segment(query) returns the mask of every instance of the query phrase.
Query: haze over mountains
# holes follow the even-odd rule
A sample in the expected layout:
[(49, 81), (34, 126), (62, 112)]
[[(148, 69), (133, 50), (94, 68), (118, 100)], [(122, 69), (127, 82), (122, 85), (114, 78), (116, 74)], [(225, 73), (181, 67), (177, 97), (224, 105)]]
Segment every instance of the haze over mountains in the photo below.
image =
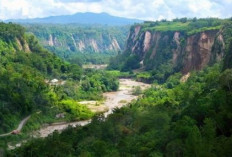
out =
[(60, 24), (72, 24), (76, 23), (81, 24), (93, 24), (112, 25), (126, 25), (143, 22), (142, 20), (119, 17), (113, 16), (106, 13), (95, 13), (88, 12), (84, 13), (78, 13), (71, 15), (52, 16), (43, 18), (24, 19), (10, 19), (5, 21), (5, 22), (24, 23), (41, 23)]

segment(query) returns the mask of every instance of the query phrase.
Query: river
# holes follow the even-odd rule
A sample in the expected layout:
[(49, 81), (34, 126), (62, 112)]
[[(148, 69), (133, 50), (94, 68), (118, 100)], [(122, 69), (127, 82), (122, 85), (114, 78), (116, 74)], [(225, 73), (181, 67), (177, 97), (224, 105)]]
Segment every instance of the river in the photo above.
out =
[[(138, 96), (133, 95), (132, 92), (133, 88), (137, 86), (140, 86), (142, 90), (143, 90), (150, 87), (150, 86), (151, 85), (140, 82), (135, 81), (131, 79), (120, 79), (119, 82), (119, 90), (115, 92), (107, 92), (103, 94), (106, 100), (105, 100), (104, 104), (108, 109), (108, 111), (104, 113), (105, 118), (106, 117), (113, 112), (113, 109), (117, 107), (118, 108), (119, 108), (127, 104), (138, 97)], [(74, 127), (78, 125), (82, 126), (86, 125), (92, 121), (90, 120), (85, 120), (83, 121), (74, 122), (66, 123), (67, 122), (59, 123), (55, 123), (53, 124), (42, 128), (34, 134), (37, 137), (46, 137), (50, 134), (54, 132), (55, 130), (60, 131), (61, 131), (68, 127), (68, 126), (72, 126)]]
[[(134, 87), (139, 86), (140, 86), (142, 90), (144, 90), (150, 87), (150, 86), (151, 85), (140, 82), (135, 81), (131, 79), (119, 79), (119, 90), (115, 92), (107, 92), (102, 95), (106, 98), (103, 105), (108, 108), (106, 112), (104, 112), (104, 116), (106, 117), (110, 114), (112, 113), (114, 108), (120, 108), (125, 105), (138, 98), (138, 96), (132, 94)], [(69, 126), (75, 127), (76, 126), (83, 126), (88, 124), (92, 121), (90, 120), (82, 120), (84, 121), (70, 122), (66, 122), (54, 123), (48, 126), (43, 127), (39, 130), (32, 133), (32, 136), (36, 138), (40, 137), (44, 138), (51, 134), (55, 131), (59, 131), (60, 132), (65, 129)], [(24, 119), (21, 122), (18, 127), (20, 131), (26, 122), (30, 117), (31, 116), (29, 116)], [(26, 140), (25, 140), (13, 146), (12, 145), (8, 145), (9, 150), (10, 149), (15, 149), (16, 147), (20, 147), (22, 143), (26, 142)], [(6, 134), (10, 136), (11, 133)], [(84, 101), (87, 102), (89, 101)]]

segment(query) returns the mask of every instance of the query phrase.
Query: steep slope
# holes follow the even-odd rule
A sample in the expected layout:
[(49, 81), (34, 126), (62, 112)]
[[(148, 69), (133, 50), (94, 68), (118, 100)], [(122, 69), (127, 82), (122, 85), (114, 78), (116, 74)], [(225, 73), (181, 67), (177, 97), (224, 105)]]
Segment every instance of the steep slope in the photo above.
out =
[[(212, 47), (217, 45), (214, 45), (215, 40), (217, 39), (217, 44), (224, 45), (222, 34), (217, 30), (211, 30), (198, 33), (193, 35), (187, 36), (182, 32), (177, 31), (175, 32), (152, 32), (148, 31), (140, 32), (140, 36), (136, 36), (136, 30), (130, 35), (127, 46), (127, 51), (128, 51), (139, 56), (143, 62), (145, 67), (148, 69), (156, 68), (165, 62), (171, 61), (174, 67), (181, 66), (177, 64), (181, 64), (184, 66), (180, 69), (183, 73), (187, 73), (193, 70), (200, 70), (204, 67), (209, 64), (210, 60), (221, 60), (223, 56), (223, 51), (213, 56)], [(134, 29), (138, 29), (141, 26), (138, 26)], [(135, 39), (138, 38), (138, 40)]]
[[(185, 74), (195, 70), (200, 70), (207, 66), (207, 65), (211, 65), (223, 59), (225, 55), (225, 46), (228, 39), (226, 37), (227, 34), (225, 33), (229, 26), (227, 27), (222, 27), (226, 22), (231, 23), (231, 21), (227, 20), (214, 19), (208, 18), (210, 19), (188, 20), (182, 21), (183, 19), (178, 20), (171, 22), (166, 21), (158, 22), (146, 22), (142, 25), (135, 25), (131, 28), (124, 54), (123, 55), (127, 57), (121, 57), (127, 59), (121, 60), (121, 69), (123, 69), (124, 65), (128, 65), (128, 60), (130, 60), (127, 56), (136, 56), (140, 59), (137, 59), (134, 57), (140, 65), (142, 69), (147, 70), (153, 70), (152, 74), (154, 79), (161, 80), (166, 78), (172, 74), (176, 72), (181, 72)], [(132, 64), (130, 69), (134, 69), (134, 64)], [(111, 65), (116, 65), (113, 60)]]
[[(0, 133), (6, 132), (15, 127), (15, 126), (22, 117), (26, 116), (32, 112), (37, 109), (43, 109), (55, 103), (54, 99), (50, 97), (51, 93), (49, 87), (45, 82), (45, 80), (53, 77), (60, 78), (67, 78), (67, 75), (74, 79), (78, 79), (81, 72), (80, 67), (76, 66), (72, 68), (66, 63), (38, 45), (38, 41), (32, 36), (25, 34), (25, 29), (19, 25), (11, 24), (0, 23), (0, 92)], [(69, 73), (73, 70), (70, 69), (76, 70), (75, 74)]]
[(97, 26), (91, 25), (63, 25), (33, 24), (27, 24), (23, 26), (25, 26), (28, 32), (33, 33), (39, 40), (41, 44), (56, 54), (65, 59), (69, 59), (81, 53), (84, 54), (97, 54), (102, 55), (100, 54), (116, 55), (119, 51), (123, 51), (125, 46), (126, 39), (129, 32), (129, 26), (105, 26), (101, 25)]
[(86, 13), (78, 13), (71, 15), (54, 16), (42, 18), (28, 19), (15, 19), (7, 20), (7, 22), (26, 23), (40, 23), (59, 24), (75, 24), (73, 23), (82, 24), (93, 24), (112, 25), (126, 25), (130, 24), (139, 23), (143, 21), (136, 19), (131, 19), (113, 16), (110, 15), (106, 13), (94, 13), (88, 12)]
[[(61, 120), (68, 120), (87, 119), (94, 115), (86, 106), (78, 104), (77, 100), (85, 99), (98, 100), (102, 99), (102, 92), (108, 91), (117, 90), (118, 83), (115, 77), (104, 72), (92, 71), (91, 70), (85, 71), (79, 66), (67, 63), (39, 45), (37, 39), (32, 35), (26, 34), (25, 30), (22, 26), (10, 23), (8, 24), (0, 23), (0, 104), (0, 134), (9, 132), (16, 128), (20, 120), (31, 114), (33, 119), (28, 129), (37, 129), (43, 123), (59, 120), (60, 119), (55, 118), (56, 114), (65, 112), (65, 119)], [(0, 147), (4, 142), (0, 141)], [(81, 77), (83, 73), (86, 77)]]
[[(223, 31), (225, 43), (225, 56), (223, 68), (225, 69), (230, 68), (232, 68), (232, 61), (231, 63), (232, 57), (232, 37), (231, 39), (232, 33), (232, 23), (228, 23), (230, 22), (226, 23), (223, 27), (224, 33)], [(217, 49), (217, 47), (214, 48)]]

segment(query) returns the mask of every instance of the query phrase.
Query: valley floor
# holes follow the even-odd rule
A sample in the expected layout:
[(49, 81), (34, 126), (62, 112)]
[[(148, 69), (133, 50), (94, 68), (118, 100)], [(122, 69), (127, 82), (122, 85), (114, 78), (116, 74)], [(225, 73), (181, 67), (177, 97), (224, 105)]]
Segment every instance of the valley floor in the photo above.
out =
[[(87, 101), (79, 102), (80, 104), (87, 105), (90, 109), (94, 107), (94, 110), (98, 112), (99, 111), (100, 111), (104, 112), (104, 116), (106, 117), (113, 112), (114, 108), (120, 108), (125, 105), (138, 98), (139, 95), (133, 95), (133, 93), (132, 93), (135, 88), (139, 86), (142, 90), (144, 90), (150, 87), (150, 86), (151, 85), (140, 82), (135, 81), (131, 79), (120, 79), (119, 81), (120, 83), (119, 90), (115, 92), (107, 92), (103, 94), (105, 101), (101, 104), (99, 105), (100, 102), (94, 101)], [(42, 137), (42, 138), (46, 137), (51, 134), (55, 131), (59, 131), (60, 132), (70, 126), (74, 127), (79, 125), (82, 126), (89, 124), (92, 120), (82, 120), (84, 121), (68, 122), (64, 122), (54, 123), (47, 126), (42, 127), (40, 130), (33, 132), (31, 136), (36, 137)], [(9, 149), (14, 149), (15, 147), (15, 146), (8, 145)], [(19, 144), (16, 144), (16, 147), (20, 146), (21, 146), (21, 143), (17, 143)]]
[[(110, 114), (112, 113), (114, 108), (120, 108), (125, 105), (129, 103), (138, 97), (138, 96), (132, 94), (132, 90), (137, 86), (140, 86), (143, 90), (149, 88), (150, 86), (151, 85), (140, 82), (135, 81), (131, 79), (120, 79), (120, 86), (118, 91), (114, 92), (107, 92), (103, 94), (106, 100), (105, 101), (102, 105), (95, 106), (101, 108), (103, 107), (101, 106), (105, 107), (107, 112), (104, 113), (105, 118), (106, 117)], [(68, 123), (68, 122), (55, 123), (43, 128), (36, 132), (36, 135), (39, 137), (46, 137), (50, 134), (54, 132), (55, 130), (60, 131), (61, 131), (68, 127), (68, 126), (72, 126), (74, 127), (78, 125), (83, 126), (91, 122), (90, 120), (85, 120), (83, 121), (72, 122)], [(94, 101), (85, 101), (84, 103), (88, 106), (88, 102), (93, 104)], [(97, 100), (95, 104), (99, 103), (97, 102)], [(84, 104), (82, 103), (84, 102), (80, 102), (80, 103)]]

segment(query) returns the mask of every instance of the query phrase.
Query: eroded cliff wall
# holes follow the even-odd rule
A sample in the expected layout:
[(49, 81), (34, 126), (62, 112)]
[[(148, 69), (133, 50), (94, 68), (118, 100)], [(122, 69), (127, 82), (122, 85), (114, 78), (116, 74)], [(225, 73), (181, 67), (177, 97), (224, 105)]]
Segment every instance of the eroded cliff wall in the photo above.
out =
[(129, 33), (129, 26), (116, 26), (80, 25), (76, 25), (72, 24), (68, 25), (57, 25), (35, 24), (24, 25), (29, 33), (33, 33), (39, 40), (41, 44), (53, 52), (57, 54), (63, 53), (67, 55), (69, 54), (82, 53), (99, 53), (116, 54), (120, 51), (124, 50), (127, 37)]
[(193, 70), (200, 70), (210, 63), (213, 63), (222, 59), (224, 55), (224, 41), (222, 31), (218, 30), (210, 30), (197, 33), (192, 35), (188, 35), (184, 32), (178, 31), (168, 31), (164, 32), (158, 31), (149, 31), (143, 30), (141, 26), (139, 25), (131, 28), (126, 47), (126, 51), (139, 56), (141, 60), (142, 66), (148, 70), (155, 69), (164, 64), (168, 64), (172, 66), (172, 68), (185, 74)]

